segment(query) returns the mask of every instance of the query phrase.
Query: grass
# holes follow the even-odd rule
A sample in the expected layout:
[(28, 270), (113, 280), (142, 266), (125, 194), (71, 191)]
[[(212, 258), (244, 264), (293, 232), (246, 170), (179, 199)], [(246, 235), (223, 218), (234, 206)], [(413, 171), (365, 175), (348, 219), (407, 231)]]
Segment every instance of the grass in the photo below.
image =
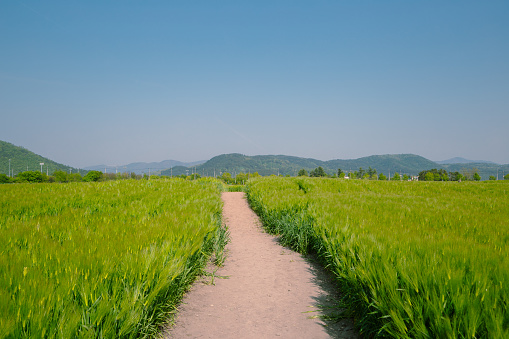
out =
[(157, 333), (161, 325), (165, 323), (189, 285), (202, 270), (211, 254), (220, 263), (223, 259), (223, 248), (228, 239), (227, 232), (221, 225), (221, 185), (213, 180), (188, 181), (175, 179), (152, 181), (112, 181), (100, 183), (40, 184), (0, 185), (0, 338), (16, 338), (89, 337), (113, 338), (150, 337)]
[(247, 188), (249, 201), (268, 230), (281, 236), (283, 243), (303, 253), (310, 251), (317, 252), (325, 263), (335, 274), (339, 286), (344, 295), (343, 301), (363, 335), (378, 337), (413, 338), (509, 338), (509, 315), (507, 311), (509, 298), (509, 186), (504, 182), (383, 182), (377, 181), (298, 178), (264, 178), (250, 181)]

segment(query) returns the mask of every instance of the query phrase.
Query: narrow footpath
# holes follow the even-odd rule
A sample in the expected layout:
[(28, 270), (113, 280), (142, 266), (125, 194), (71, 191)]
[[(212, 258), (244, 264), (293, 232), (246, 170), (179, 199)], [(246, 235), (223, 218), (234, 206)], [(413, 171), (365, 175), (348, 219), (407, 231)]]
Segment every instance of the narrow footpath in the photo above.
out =
[[(326, 274), (311, 261), (304, 258), (299, 254), (279, 245), (276, 238), (264, 232), (256, 215), (250, 208), (243, 192), (223, 193), (222, 198), (224, 202), (223, 219), (230, 231), (231, 240), (227, 247), (228, 254), (224, 266), (215, 271), (215, 277), (207, 276), (195, 283), (182, 302), (174, 325), (163, 334), (163, 338), (359, 338), (350, 320), (339, 320), (324, 321), (321, 315), (332, 316), (330, 307), (338, 297)], [(210, 266), (209, 271), (213, 272), (216, 268)]]

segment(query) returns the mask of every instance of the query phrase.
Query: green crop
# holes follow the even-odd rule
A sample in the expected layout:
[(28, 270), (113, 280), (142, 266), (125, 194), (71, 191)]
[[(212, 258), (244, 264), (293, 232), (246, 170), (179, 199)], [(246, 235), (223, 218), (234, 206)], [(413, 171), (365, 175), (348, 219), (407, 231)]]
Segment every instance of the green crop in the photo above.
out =
[(280, 235), (284, 244), (302, 252), (316, 251), (335, 275), (346, 307), (345, 316), (353, 317), (361, 332), (367, 336), (405, 338), (508, 338), (509, 334), (509, 187), (505, 182), (460, 183), (454, 182), (392, 182), (303, 178), (263, 178), (249, 181), (247, 189), (249, 201), (268, 230)]
[(144, 337), (154, 335), (174, 310), (176, 304), (213, 251), (220, 257), (222, 248), (217, 239), (225, 241), (225, 232), (221, 225), (221, 212), (220, 185), (212, 180), (187, 181), (175, 180), (140, 181), (133, 180), (92, 183), (0, 185), (0, 338), (55, 338), (88, 337), (113, 338)]

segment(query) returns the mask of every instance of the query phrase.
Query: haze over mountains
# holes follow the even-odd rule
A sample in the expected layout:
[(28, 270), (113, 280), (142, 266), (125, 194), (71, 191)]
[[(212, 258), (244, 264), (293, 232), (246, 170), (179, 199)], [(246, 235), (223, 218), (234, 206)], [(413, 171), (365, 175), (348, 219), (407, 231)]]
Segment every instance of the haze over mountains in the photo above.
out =
[(94, 170), (110, 173), (123, 172), (142, 174), (151, 172), (154, 173), (163, 170), (178, 166), (188, 167), (197, 166), (207, 161), (205, 160), (193, 162), (183, 162), (175, 160), (166, 160), (159, 162), (138, 162), (132, 163), (125, 165), (116, 166), (108, 165), (98, 165), (85, 167), (84, 169), (89, 171)]
[(447, 160), (438, 161), (434, 161), (438, 164), (457, 164), (476, 163), (486, 163), (497, 164), (494, 162), (482, 160), (470, 160), (460, 157), (455, 157)]
[(377, 170), (377, 172), (392, 176), (396, 172), (401, 174), (416, 175), (421, 171), (435, 168), (442, 169), (452, 172), (461, 171), (467, 169), (477, 168), (482, 178), (487, 179), (491, 175), (497, 176), (497, 170), (500, 174), (509, 172), (509, 165), (500, 165), (488, 162), (478, 163), (439, 164), (418, 155), (410, 154), (398, 154), (376, 155), (354, 159), (343, 160), (339, 159), (326, 161), (309, 158), (304, 158), (282, 155), (261, 155), (251, 156), (235, 154), (225, 154), (214, 157), (201, 165), (197, 165), (191, 168), (179, 166), (161, 172), (162, 175), (176, 175), (196, 173), (207, 176), (219, 175), (223, 172), (228, 172), (234, 175), (239, 172), (248, 173), (257, 172), (261, 175), (288, 175), (295, 176), (300, 169), (305, 169), (309, 172), (319, 166), (323, 167), (326, 173), (331, 174), (337, 173), (338, 167), (347, 172), (357, 170), (361, 167), (366, 170), (370, 167)]
[(111, 173), (135, 172), (137, 174), (145, 174), (178, 175), (196, 173), (207, 176), (217, 176), (224, 172), (228, 172), (234, 175), (239, 172), (250, 173), (257, 172), (261, 175), (296, 175), (300, 169), (312, 170), (320, 166), (329, 174), (337, 173), (339, 167), (345, 172), (357, 170), (361, 167), (366, 170), (370, 167), (386, 175), (391, 175), (397, 172), (401, 174), (416, 175), (421, 171), (436, 168), (442, 168), (450, 172), (461, 171), (467, 169), (477, 168), (482, 178), (486, 179), (491, 175), (501, 178), (503, 174), (509, 173), (509, 164), (501, 165), (487, 161), (473, 161), (462, 158), (456, 158), (435, 162), (415, 154), (397, 154), (375, 155), (354, 159), (321, 161), (316, 159), (282, 155), (260, 155), (250, 156), (236, 153), (219, 155), (207, 160), (192, 162), (182, 162), (175, 160), (167, 160), (159, 162), (138, 162), (116, 166), (100, 165), (90, 166), (80, 170), (56, 162), (23, 148), (0, 140), (0, 173), (9, 174), (9, 158), (11, 173), (15, 174), (27, 170), (40, 170), (40, 163), (44, 163), (43, 171), (51, 174), (56, 170), (71, 172), (80, 171), (83, 175), (86, 171), (95, 170)]

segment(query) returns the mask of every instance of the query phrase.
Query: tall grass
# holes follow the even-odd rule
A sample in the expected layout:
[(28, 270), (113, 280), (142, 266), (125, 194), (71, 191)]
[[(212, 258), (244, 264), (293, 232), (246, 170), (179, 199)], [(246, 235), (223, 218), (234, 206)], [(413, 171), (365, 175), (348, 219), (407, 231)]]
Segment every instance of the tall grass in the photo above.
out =
[(200, 271), (214, 250), (221, 256), (222, 245), (216, 239), (224, 239), (225, 230), (221, 226), (221, 214), (220, 186), (217, 182), (204, 180), (188, 181), (175, 179), (152, 181), (113, 181), (101, 183), (39, 184), (0, 185), (0, 338), (100, 337), (105, 338), (147, 337), (157, 333), (159, 326), (165, 322), (189, 284)]
[(407, 338), (509, 338), (509, 258), (509, 184), (502, 182), (464, 183), (450, 182), (384, 182), (353, 180), (264, 178), (250, 181), (247, 189), (250, 202), (268, 229), (282, 235), (287, 244), (302, 252), (317, 251), (335, 275), (344, 295), (343, 301), (362, 333), (369, 336)]

